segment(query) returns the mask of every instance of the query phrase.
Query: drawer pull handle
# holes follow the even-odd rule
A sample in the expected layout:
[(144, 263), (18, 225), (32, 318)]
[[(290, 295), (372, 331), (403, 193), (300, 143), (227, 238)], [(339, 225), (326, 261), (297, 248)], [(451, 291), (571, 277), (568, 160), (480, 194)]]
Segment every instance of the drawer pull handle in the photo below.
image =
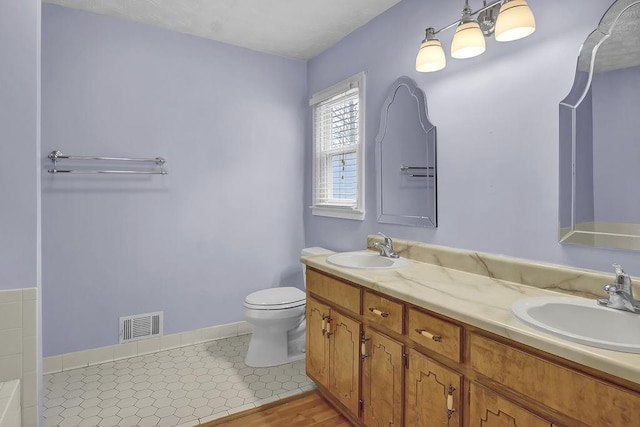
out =
[(415, 329), (415, 333), (416, 332), (421, 335), (436, 342), (441, 342), (443, 338), (439, 335), (434, 335), (423, 329)]
[(370, 307), (369, 310), (371, 312), (374, 314), (379, 316), (385, 318), (389, 317), (389, 314), (390, 313), (381, 311), (373, 307)]
[(453, 394), (456, 389), (452, 386), (450, 385), (448, 389), (447, 402), (447, 410), (448, 418), (452, 418), (451, 417), (456, 411), (453, 407), (454, 400), (453, 398)]

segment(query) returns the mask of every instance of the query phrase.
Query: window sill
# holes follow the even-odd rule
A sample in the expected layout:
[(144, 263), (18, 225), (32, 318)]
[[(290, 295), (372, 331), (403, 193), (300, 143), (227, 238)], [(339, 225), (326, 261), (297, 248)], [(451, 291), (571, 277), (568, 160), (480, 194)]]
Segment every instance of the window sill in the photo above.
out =
[(320, 216), (336, 218), (355, 220), (363, 221), (365, 216), (365, 212), (363, 211), (341, 208), (314, 207), (311, 207), (312, 211), (312, 215), (316, 216)]

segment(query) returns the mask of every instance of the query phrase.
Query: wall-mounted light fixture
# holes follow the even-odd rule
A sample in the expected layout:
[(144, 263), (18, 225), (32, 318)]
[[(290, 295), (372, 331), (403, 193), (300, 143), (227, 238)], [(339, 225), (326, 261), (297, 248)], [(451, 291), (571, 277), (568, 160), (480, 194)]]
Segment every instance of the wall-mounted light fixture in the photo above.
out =
[[(416, 70), (422, 72), (431, 72), (443, 69), (446, 65), (446, 57), (440, 42), (435, 35), (457, 25), (451, 46), (451, 57), (459, 59), (470, 58), (482, 54), (485, 50), (485, 37), (489, 37), (495, 33), (495, 39), (500, 42), (516, 40), (527, 36), (535, 31), (535, 20), (526, 0), (498, 0), (488, 4), (484, 0), (484, 7), (473, 12), (466, 0), (460, 19), (436, 31), (433, 27), (427, 28), (426, 36), (421, 45), (416, 60)], [(478, 15), (477, 20), (472, 17)]]

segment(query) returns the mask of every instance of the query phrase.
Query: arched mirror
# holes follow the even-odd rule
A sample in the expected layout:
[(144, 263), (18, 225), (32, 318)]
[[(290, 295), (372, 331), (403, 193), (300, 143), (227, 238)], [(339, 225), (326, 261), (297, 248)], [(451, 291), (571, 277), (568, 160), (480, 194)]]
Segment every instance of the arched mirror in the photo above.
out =
[(560, 142), (559, 241), (564, 242), (627, 249), (640, 250), (640, 137), (640, 0), (618, 0), (606, 12), (597, 29), (589, 35), (580, 52), (575, 79), (570, 94), (560, 103)]
[(392, 85), (382, 108), (379, 132), (376, 139), (376, 152), (378, 203), (378, 222), (425, 227), (437, 227), (437, 179), (436, 156), (436, 127), (428, 120), (425, 94), (410, 77), (400, 77)]

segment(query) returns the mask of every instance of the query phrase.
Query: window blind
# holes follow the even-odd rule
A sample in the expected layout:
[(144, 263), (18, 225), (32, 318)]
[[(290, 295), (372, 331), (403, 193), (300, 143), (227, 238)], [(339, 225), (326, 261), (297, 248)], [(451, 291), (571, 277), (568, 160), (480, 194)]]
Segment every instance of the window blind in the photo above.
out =
[(359, 122), (359, 89), (355, 87), (346, 90), (314, 105), (313, 116), (314, 127), (315, 167), (313, 193), (313, 205), (319, 207), (328, 207), (354, 209), (358, 208), (358, 148), (360, 135)]

